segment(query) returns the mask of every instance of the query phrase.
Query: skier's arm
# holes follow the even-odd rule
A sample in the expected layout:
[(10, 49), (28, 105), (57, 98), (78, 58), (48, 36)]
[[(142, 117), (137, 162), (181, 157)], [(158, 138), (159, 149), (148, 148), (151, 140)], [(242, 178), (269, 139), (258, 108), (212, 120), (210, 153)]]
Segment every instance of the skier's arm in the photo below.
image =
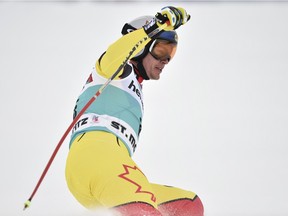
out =
[[(138, 52), (144, 48), (151, 39), (149, 38), (148, 38), (146, 33), (142, 27), (141, 29), (137, 30), (134, 31), (128, 34), (123, 36), (115, 42), (109, 46), (105, 54), (97, 61), (96, 66), (98, 73), (103, 76), (108, 78), (108, 77), (112, 76), (119, 67), (124, 61), (127, 57), (132, 49), (139, 41), (145, 37), (147, 37), (148, 39), (139, 45), (139, 46), (136, 51), (131, 55), (130, 59), (134, 57)], [(118, 74), (121, 75), (121, 72)]]
[[(180, 7), (176, 8), (171, 6), (162, 8), (161, 13), (157, 13), (154, 19), (153, 19), (142, 28), (129, 33), (123, 36), (111, 45), (110, 45), (105, 53), (96, 63), (96, 68), (98, 73), (103, 76), (108, 78), (112, 76), (119, 67), (125, 60), (135, 45), (138, 44), (137, 49), (130, 57), (130, 59), (140, 52), (151, 40), (148, 36), (152, 31), (156, 29), (161, 25), (165, 23), (169, 23), (164, 30), (174, 30), (184, 24), (190, 19), (190, 15), (187, 14), (186, 10)], [(122, 73), (121, 70), (117, 78), (117, 80)], [(148, 40), (142, 40), (145, 36)], [(140, 39), (143, 42), (139, 44)]]

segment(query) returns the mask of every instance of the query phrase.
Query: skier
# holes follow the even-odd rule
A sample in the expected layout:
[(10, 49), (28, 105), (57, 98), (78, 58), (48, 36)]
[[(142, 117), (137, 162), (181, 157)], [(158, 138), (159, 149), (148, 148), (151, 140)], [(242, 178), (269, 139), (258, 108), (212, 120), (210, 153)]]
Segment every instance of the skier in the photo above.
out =
[[(142, 84), (143, 80), (158, 80), (165, 66), (175, 55), (178, 39), (176, 29), (187, 22), (190, 18), (185, 9), (178, 7), (169, 6), (164, 8), (154, 16), (143, 16), (125, 24), (122, 29), (122, 37), (112, 44), (108, 48), (97, 61), (76, 103), (74, 111), (74, 118), (87, 102), (97, 91), (113, 74), (137, 44), (135, 53), (130, 56), (127, 64), (106, 88), (96, 102), (89, 107), (74, 126), (72, 133), (69, 152), (66, 165), (66, 178), (68, 187), (76, 199), (84, 206), (90, 209), (101, 207), (111, 208), (121, 215), (130, 216), (203, 216), (203, 206), (201, 200), (195, 193), (173, 187), (150, 183), (136, 163), (131, 158), (137, 146), (140, 132), (143, 112), (143, 105)], [(160, 30), (156, 35), (150, 34), (158, 29)], [(159, 27), (167, 24), (163, 30)], [(143, 37), (142, 43), (138, 43)]]

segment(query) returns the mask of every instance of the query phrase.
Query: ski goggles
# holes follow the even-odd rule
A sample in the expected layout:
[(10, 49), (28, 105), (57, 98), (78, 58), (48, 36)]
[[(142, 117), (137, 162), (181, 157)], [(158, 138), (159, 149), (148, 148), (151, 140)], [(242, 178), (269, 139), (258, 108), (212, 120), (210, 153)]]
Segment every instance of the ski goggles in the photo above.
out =
[(154, 40), (150, 47), (149, 51), (152, 56), (157, 60), (162, 61), (166, 61), (167, 59), (168, 63), (174, 56), (176, 52), (177, 46), (177, 44), (176, 43), (172, 43), (166, 40), (159, 39), (155, 39), (157, 40)]

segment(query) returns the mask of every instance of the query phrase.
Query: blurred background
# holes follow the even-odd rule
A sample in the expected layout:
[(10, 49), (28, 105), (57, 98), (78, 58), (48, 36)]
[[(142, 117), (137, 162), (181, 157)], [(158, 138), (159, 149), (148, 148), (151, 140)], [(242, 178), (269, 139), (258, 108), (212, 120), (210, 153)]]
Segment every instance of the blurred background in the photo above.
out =
[(288, 96), (288, 31), (287, 27), (288, 13), (288, 4), (283, 1), (272, 2), (266, 1), (211, 1), (0, 1), (0, 77), (1, 121), (0, 168), (1, 172), (0, 185), (0, 215), (11, 216), (28, 216), (55, 215), (59, 216), (96, 215), (83, 208), (70, 193), (66, 185), (64, 171), (68, 149), (69, 137), (64, 142), (47, 175), (33, 200), (31, 207), (23, 212), (23, 203), (28, 199), (59, 140), (71, 122), (75, 102), (96, 60), (106, 49), (113, 42), (121, 36), (120, 32), (123, 24), (139, 16), (146, 15), (155, 15), (164, 5), (183, 6), (192, 16), (192, 20), (178, 30), (179, 40), (177, 55), (166, 68), (159, 81), (149, 81), (144, 83), (145, 115), (139, 146), (133, 157), (151, 182), (175, 186), (191, 190), (198, 194), (204, 203), (206, 216), (287, 216), (288, 171)]

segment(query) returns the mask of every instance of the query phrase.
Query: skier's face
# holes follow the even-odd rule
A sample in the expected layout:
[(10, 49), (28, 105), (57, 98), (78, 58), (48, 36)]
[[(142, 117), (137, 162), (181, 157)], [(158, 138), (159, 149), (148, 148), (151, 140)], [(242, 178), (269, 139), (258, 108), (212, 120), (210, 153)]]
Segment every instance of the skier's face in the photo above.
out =
[(176, 45), (174, 44), (168, 43), (165, 41), (157, 41), (154, 45), (150, 51), (145, 57), (143, 60), (143, 65), (150, 80), (156, 80), (160, 79), (160, 75), (164, 68), (166, 64), (168, 64), (170, 60), (174, 57), (176, 50)]
[(158, 80), (160, 77), (160, 75), (163, 70), (165, 66), (169, 62), (168, 59), (164, 60), (158, 60), (153, 57), (150, 53), (148, 53), (143, 60), (143, 65), (146, 71), (147, 76), (152, 80)]

